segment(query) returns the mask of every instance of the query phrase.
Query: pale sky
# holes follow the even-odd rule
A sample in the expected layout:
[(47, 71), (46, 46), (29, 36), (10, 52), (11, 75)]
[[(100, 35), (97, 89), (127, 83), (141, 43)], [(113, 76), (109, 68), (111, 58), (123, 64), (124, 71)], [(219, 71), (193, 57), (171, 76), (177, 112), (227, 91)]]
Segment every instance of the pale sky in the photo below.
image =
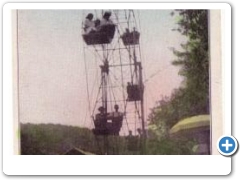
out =
[[(19, 25), (19, 44), (20, 108), (20, 122), (25, 123), (52, 123), (88, 127), (92, 127), (92, 123), (88, 109), (85, 66), (86, 62), (89, 85), (89, 89), (91, 93), (91, 110), (93, 108), (100, 78), (99, 64), (103, 63), (99, 60), (99, 56), (93, 47), (88, 47), (85, 51), (84, 57), (84, 42), (82, 38), (82, 23), (88, 11), (74, 10), (20, 10), (18, 15)], [(145, 116), (148, 117), (149, 109), (154, 107), (156, 100), (158, 100), (163, 96), (170, 96), (173, 89), (179, 87), (182, 79), (178, 74), (179, 69), (170, 63), (176, 58), (168, 48), (173, 47), (180, 50), (180, 44), (185, 42), (185, 38), (177, 32), (170, 30), (176, 27), (176, 18), (170, 15), (172, 10), (141, 10), (135, 12), (136, 22), (132, 22), (141, 33), (140, 38), (141, 57), (138, 53), (140, 49), (137, 49), (137, 58), (142, 60), (144, 72), (145, 88)], [(111, 62), (118, 62), (120, 55), (123, 60), (128, 60), (127, 53), (122, 50), (120, 54), (116, 50), (111, 57)], [(116, 84), (120, 75), (120, 69), (114, 69), (113, 73), (117, 76), (110, 79)], [(111, 47), (117, 47), (119, 34), (116, 32)], [(130, 118), (128, 121), (131, 131), (136, 126), (135, 122)], [(121, 32), (125, 29), (126, 23), (118, 26)], [(97, 15), (99, 19), (101, 12), (90, 11)], [(116, 94), (121, 94), (122, 90), (118, 88)], [(112, 19), (116, 23), (115, 15), (113, 14)], [(119, 12), (119, 17), (123, 15), (125, 12)], [(120, 111), (124, 107), (120, 105)], [(151, 76), (157, 72), (156, 76)], [(127, 126), (124, 122), (123, 126)], [(128, 77), (126, 73), (125, 78)]]

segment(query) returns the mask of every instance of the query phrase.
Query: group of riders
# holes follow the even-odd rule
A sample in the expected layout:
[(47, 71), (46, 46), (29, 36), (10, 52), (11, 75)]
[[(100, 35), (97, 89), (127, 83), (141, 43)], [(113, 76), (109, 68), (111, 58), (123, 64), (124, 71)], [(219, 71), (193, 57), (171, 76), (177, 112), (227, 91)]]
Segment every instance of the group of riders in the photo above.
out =
[(110, 19), (111, 13), (112, 12), (106, 11), (103, 16), (101, 20), (99, 19), (97, 19), (93, 20), (93, 16), (94, 17), (92, 13), (90, 13), (86, 16), (84, 24), (84, 30), (86, 34), (92, 33), (94, 32), (98, 32), (101, 28), (101, 27), (109, 24), (113, 24), (112, 20)]
[(114, 107), (115, 111), (108, 114), (103, 106), (98, 107), (99, 113), (96, 114), (94, 121), (94, 123), (96, 131), (98, 130), (99, 132), (96, 133), (105, 133), (114, 135), (118, 135), (122, 125), (123, 117), (123, 113), (122, 113), (118, 111), (119, 107), (117, 104)]
[[(103, 26), (108, 25), (112, 25), (113, 23), (113, 21), (109, 18), (111, 17), (111, 13), (110, 11), (106, 11), (103, 15), (102, 19), (101, 20), (97, 18), (97, 19), (94, 20), (94, 15), (91, 13), (88, 14), (85, 19), (84, 26), (84, 30), (85, 34), (91, 34), (89, 33), (99, 32)], [(128, 40), (128, 43), (134, 40), (130, 40), (132, 39), (138, 39), (140, 34), (137, 30), (136, 32), (136, 28), (134, 27), (132, 32), (130, 32), (129, 28), (126, 28), (126, 30), (122, 36), (120, 37), (124, 40)]]

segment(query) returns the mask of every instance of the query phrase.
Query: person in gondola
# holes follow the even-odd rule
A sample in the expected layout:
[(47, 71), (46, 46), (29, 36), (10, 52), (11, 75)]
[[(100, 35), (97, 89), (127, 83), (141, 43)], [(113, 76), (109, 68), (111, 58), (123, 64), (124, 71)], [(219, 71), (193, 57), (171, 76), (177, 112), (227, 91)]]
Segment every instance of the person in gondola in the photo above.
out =
[(86, 34), (88, 34), (92, 32), (95, 32), (96, 30), (95, 26), (95, 22), (93, 20), (93, 15), (94, 14), (90, 13), (86, 16), (84, 24), (84, 30)]
[(131, 35), (129, 30), (130, 29), (126, 28), (124, 33), (121, 37), (126, 45), (127, 44), (128, 44), (130, 40), (130, 35)]
[(95, 27), (96, 31), (99, 31), (100, 29), (100, 21), (101, 23), (100, 19), (97, 19), (93, 22), (95, 23)]
[(139, 38), (140, 34), (136, 29), (134, 26), (132, 33), (131, 31), (132, 41), (133, 44), (138, 44), (139, 42)]
[(127, 92), (128, 96), (127, 100), (129, 101), (133, 98), (132, 95), (132, 84), (129, 82), (127, 82)]
[(100, 26), (108, 25), (109, 24), (113, 24), (112, 20), (110, 19), (111, 13), (110, 11), (106, 11), (103, 16), (103, 17), (100, 22)]
[(117, 104), (115, 105), (114, 106), (115, 111), (109, 114), (108, 119), (111, 119), (113, 123), (113, 127), (112, 125), (114, 133), (112, 134), (118, 135), (120, 130), (122, 126), (123, 117), (123, 113), (119, 112), (118, 109), (119, 111), (119, 107)]
[(130, 34), (130, 32), (128, 28), (126, 28), (124, 34), (120, 37), (124, 38), (129, 36)]
[(98, 115), (97, 113), (95, 119), (94, 124), (96, 128), (104, 129), (106, 126), (107, 120), (106, 115), (104, 111), (104, 107), (102, 106), (98, 108), (99, 112)]
[(119, 107), (116, 103), (114, 106), (115, 112), (113, 112), (113, 117), (117, 117), (115, 118), (119, 117), (122, 117), (124, 115), (122, 113), (118, 111), (119, 109)]

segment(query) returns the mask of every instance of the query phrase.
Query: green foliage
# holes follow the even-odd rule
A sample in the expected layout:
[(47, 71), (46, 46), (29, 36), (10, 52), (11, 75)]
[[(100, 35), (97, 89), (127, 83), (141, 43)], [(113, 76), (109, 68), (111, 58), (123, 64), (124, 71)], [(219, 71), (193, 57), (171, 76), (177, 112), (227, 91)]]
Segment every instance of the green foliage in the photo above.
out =
[[(40, 124), (36, 125), (32, 124), (21, 124), (21, 155), (58, 155), (63, 154), (75, 147), (83, 150), (89, 152), (96, 154), (105, 154), (104, 147), (104, 137), (95, 137), (89, 129), (77, 127), (49, 124)], [(108, 136), (108, 154), (133, 155), (138, 155), (143, 153), (142, 149), (143, 141), (140, 137), (132, 136), (131, 138), (122, 136), (118, 137)], [(157, 136), (153, 136), (146, 141), (147, 146), (145, 154), (184, 154), (191, 154), (191, 148), (187, 148), (179, 145), (179, 143), (171, 140), (166, 140), (158, 139)]]
[(36, 155), (47, 155), (62, 154), (74, 147), (81, 147), (83, 144), (85, 149), (90, 148), (92, 142), (88, 140), (93, 138), (91, 131), (85, 128), (81, 128), (68, 126), (49, 124), (41, 124), (37, 125), (29, 124), (21, 124), (21, 154)]
[(183, 76), (184, 80), (181, 87), (179, 89), (175, 89), (170, 97), (160, 100), (158, 106), (153, 109), (149, 117), (150, 122), (155, 125), (160, 126), (164, 125), (167, 130), (180, 120), (184, 118), (200, 114), (209, 114), (209, 77), (208, 32), (208, 10), (179, 10), (174, 12), (178, 18), (177, 26), (179, 26), (175, 29), (183, 35), (187, 36), (188, 40), (186, 43), (181, 45), (183, 50), (179, 51), (180, 50), (173, 49), (173, 53), (178, 58), (171, 63), (176, 66), (180, 66), (179, 75)]
[[(79, 148), (86, 151), (96, 154), (105, 154), (104, 145), (104, 137), (100, 136), (101, 137), (95, 137), (90, 129), (77, 127), (60, 125), (48, 124), (21, 124), (21, 155), (50, 155), (63, 154), (69, 150), (75, 147)], [(139, 149), (136, 151), (129, 151), (127, 147), (128, 146), (126, 137), (117, 137), (109, 136), (105, 138), (107, 138), (108, 144), (108, 154), (140, 154)]]
[(160, 140), (158, 139), (150, 139), (147, 141), (147, 145), (148, 149), (147, 154), (152, 155), (156, 154), (165, 155), (190, 155), (194, 154), (193, 150), (192, 149), (196, 143), (196, 141), (192, 139), (193, 140), (185, 139), (171, 139), (167, 137)]
[(209, 114), (209, 60), (208, 37), (208, 10), (179, 10), (172, 13), (178, 21), (176, 30), (189, 39), (186, 43), (181, 45), (182, 49), (181, 51), (173, 49), (173, 53), (178, 58), (172, 62), (173, 65), (180, 67), (179, 75), (183, 76), (184, 80), (181, 87), (173, 91), (171, 97), (165, 97), (160, 100), (155, 108), (153, 108), (148, 118), (150, 122), (150, 127), (155, 127), (149, 129), (149, 133), (154, 139), (149, 141), (150, 154), (153, 154), (157, 152), (161, 154), (169, 153), (167, 154), (191, 154), (193, 146), (197, 143), (190, 137), (186, 137), (186, 139), (169, 139), (168, 134), (171, 127), (176, 124), (179, 120), (196, 115), (203, 114)]
[(188, 42), (182, 45), (183, 51), (180, 51), (173, 49), (173, 53), (177, 56), (177, 60), (173, 61), (173, 65), (180, 66), (181, 68), (179, 74), (185, 78), (185, 86), (183, 90), (183, 94), (180, 100), (185, 102), (184, 103), (189, 112), (188, 114), (189, 116), (193, 115), (209, 113), (209, 59), (208, 36), (208, 10), (179, 10), (178, 13), (181, 18), (178, 23), (178, 28), (179, 32), (188, 37)]

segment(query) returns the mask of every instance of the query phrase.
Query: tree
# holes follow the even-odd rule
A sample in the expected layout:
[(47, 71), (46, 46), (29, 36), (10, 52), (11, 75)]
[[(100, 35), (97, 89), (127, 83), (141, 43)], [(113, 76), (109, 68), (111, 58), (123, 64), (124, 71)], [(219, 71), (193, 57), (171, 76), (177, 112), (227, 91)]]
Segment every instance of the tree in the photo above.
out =
[(181, 45), (183, 50), (179, 51), (180, 50), (173, 49), (173, 53), (178, 58), (171, 63), (176, 66), (180, 66), (179, 76), (180, 75), (184, 77), (183, 86), (178, 89), (175, 89), (172, 94), (171, 97), (160, 100), (158, 107), (153, 108), (151, 113), (149, 119), (151, 123), (159, 126), (165, 125), (165, 128), (168, 129), (172, 127), (178, 121), (184, 118), (200, 114), (209, 114), (209, 57), (208, 34), (208, 10), (178, 10), (171, 14), (176, 15), (180, 18), (177, 23), (177, 28), (174, 29), (182, 34), (188, 38), (187, 42)]
[(181, 17), (178, 23), (178, 31), (182, 34), (188, 37), (187, 43), (182, 45), (183, 51), (178, 51), (174, 49), (173, 52), (177, 57), (177, 60), (173, 61), (173, 65), (180, 66), (181, 68), (179, 74), (185, 77), (185, 95), (183, 99), (188, 105), (189, 109), (189, 115), (192, 115), (205, 113), (209, 113), (209, 56), (208, 33), (208, 10), (179, 10), (178, 12), (180, 17)]

